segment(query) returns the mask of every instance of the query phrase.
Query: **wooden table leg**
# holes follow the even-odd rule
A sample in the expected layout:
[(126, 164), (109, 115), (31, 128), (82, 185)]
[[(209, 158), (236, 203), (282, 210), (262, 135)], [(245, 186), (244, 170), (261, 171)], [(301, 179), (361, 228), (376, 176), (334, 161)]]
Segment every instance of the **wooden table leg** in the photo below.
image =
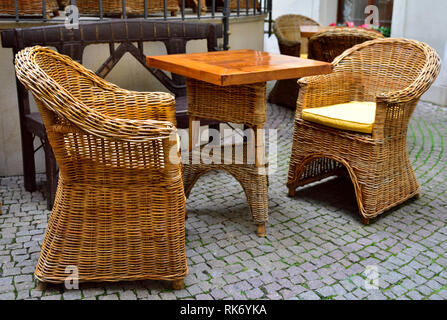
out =
[[(228, 95), (228, 89), (215, 86), (208, 87), (205, 83), (205, 88), (201, 88), (202, 83), (194, 80), (187, 80), (188, 92), (193, 92), (198, 88), (206, 90), (214, 90), (213, 95), (220, 104), (216, 104), (216, 109), (209, 108), (216, 102), (208, 100), (201, 100), (188, 106), (190, 123), (189, 130), (189, 148), (190, 152), (189, 159), (190, 163), (184, 165), (184, 177), (185, 193), (187, 197), (195, 183), (201, 175), (211, 170), (224, 170), (231, 174), (241, 185), (245, 192), (252, 216), (257, 226), (257, 236), (266, 237), (265, 223), (268, 218), (268, 185), (263, 123), (258, 120), (247, 121), (245, 125), (251, 127), (250, 139), (244, 146), (244, 158), (248, 161), (242, 164), (234, 162), (230, 164), (220, 163), (204, 164), (200, 158), (201, 150), (199, 140), (200, 125), (197, 125), (198, 115), (205, 118), (238, 123), (244, 123), (245, 119), (235, 119), (231, 112), (225, 114), (220, 110), (234, 106), (225, 105), (226, 101), (233, 101), (233, 99), (226, 99), (222, 102), (222, 96)], [(247, 103), (247, 111), (257, 115), (265, 113), (265, 83), (255, 88), (256, 101), (246, 101), (245, 91), (240, 96), (235, 96), (234, 100)], [(233, 144), (233, 154), (239, 149)], [(202, 97), (199, 96), (191, 101), (196, 101)], [(221, 154), (225, 155), (225, 150), (221, 150)], [(233, 161), (240, 157), (234, 156)], [(233, 96), (239, 94), (233, 92)], [(253, 125), (257, 121), (258, 125)]]

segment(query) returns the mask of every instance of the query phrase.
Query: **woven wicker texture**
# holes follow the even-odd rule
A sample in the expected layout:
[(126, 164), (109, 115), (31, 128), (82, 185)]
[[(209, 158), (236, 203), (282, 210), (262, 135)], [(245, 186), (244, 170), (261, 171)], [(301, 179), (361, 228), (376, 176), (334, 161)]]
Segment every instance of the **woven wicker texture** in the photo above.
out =
[[(273, 27), (275, 35), (277, 38), (281, 54), (299, 57), (301, 53), (307, 53), (307, 39), (302, 39), (301, 36), (300, 25), (314, 25), (319, 26), (319, 23), (307, 17), (300, 15), (290, 14), (288, 15), (282, 15), (276, 19)], [(278, 80), (268, 97), (268, 102), (295, 109), (298, 96), (298, 90), (297, 79)]]
[[(19, 15), (38, 15), (42, 16), (43, 8), (43, 0), (18, 0), (18, 11)], [(0, 0), (0, 14), (15, 15), (15, 0)], [(58, 8), (58, 4), (56, 0), (46, 0), (46, 11), (47, 15), (51, 13), (57, 12)]]
[(45, 282), (63, 282), (66, 278), (65, 267), (73, 265), (78, 268), (80, 281), (109, 281), (151, 279), (172, 280), (180, 281), (186, 276), (187, 270), (185, 251), (185, 203), (181, 167), (178, 161), (178, 153), (174, 152), (175, 161), (171, 162), (170, 151), (177, 150), (175, 120), (175, 103), (172, 95), (165, 93), (142, 93), (125, 90), (107, 82), (68, 57), (38, 45), (21, 51), (16, 57), (16, 72), (19, 79), (33, 94), (43, 118), (49, 139), (60, 169), (57, 193), (35, 274), (38, 279)]
[[(76, 0), (76, 5), (78, 6), (80, 14), (91, 15), (99, 15), (99, 1), (95, 0)], [(109, 0), (107, 1), (103, 1), (103, 12), (104, 16), (112, 16), (121, 15), (123, 12), (123, 0)], [(125, 6), (126, 10), (126, 14), (135, 15), (144, 15), (144, 0), (126, 0)], [(147, 12), (150, 13), (160, 12), (164, 11), (164, 0), (151, 0), (147, 2)], [(177, 0), (167, 0), (167, 11), (171, 11), (171, 15), (175, 16), (179, 9)]]
[[(264, 174), (259, 174), (259, 168), (254, 164), (237, 164), (236, 159), (247, 162), (247, 144), (244, 144), (243, 147), (245, 159), (240, 159), (236, 157), (236, 151), (237, 147), (233, 145), (231, 164), (224, 164), (225, 158), (225, 146), (222, 147), (219, 164), (191, 164), (193, 159), (193, 153), (190, 154), (190, 164), (184, 165), (184, 177), (185, 193), (187, 198), (195, 184), (200, 177), (208, 172), (216, 170), (222, 170), (227, 172), (233, 176), (241, 185), (247, 198), (247, 202), (254, 222), (258, 224), (262, 224), (268, 221), (268, 176)], [(209, 157), (214, 157), (212, 150)], [(201, 150), (195, 152), (200, 155)], [(268, 167), (265, 164), (264, 168)]]
[[(345, 167), (354, 185), (358, 206), (364, 223), (368, 223), (370, 219), (399, 204), (420, 194), (420, 190), (408, 157), (406, 143), (409, 120), (421, 95), (430, 87), (440, 71), (440, 58), (434, 50), (424, 43), (403, 39), (376, 39), (356, 46), (346, 51), (334, 60), (334, 74), (303, 78), (299, 81), (300, 90), (296, 113), (292, 152), (287, 185), (289, 189), (289, 194), (293, 196), (297, 187), (337, 174)], [(327, 127), (302, 120), (301, 115), (302, 109), (345, 103), (351, 101), (375, 101), (377, 105), (375, 122), (372, 134), (359, 134)]]
[(382, 34), (374, 31), (357, 28), (338, 28), (333, 30), (322, 32), (312, 37), (309, 41), (309, 59), (319, 60), (320, 61), (331, 62), (346, 50), (364, 42), (381, 38), (385, 38)]
[[(254, 1), (252, 0), (248, 0), (248, 6), (247, 5), (247, 0), (239, 0), (239, 8), (240, 10), (244, 9), (244, 11), (247, 7), (252, 10), (254, 6), (253, 7)], [(238, 6), (238, 0), (230, 0), (230, 4), (229, 4), (231, 12), (237, 10)], [(259, 9), (260, 9), (260, 4), (258, 0), (256, 0), (256, 8)]]
[(266, 100), (265, 102), (266, 88), (265, 83), (260, 84), (225, 86), (219, 86), (202, 81), (191, 79), (187, 79), (188, 114), (203, 119), (212, 119), (224, 122), (231, 122), (240, 124), (255, 125), (261, 125), (265, 123), (266, 119)]
[[(262, 128), (266, 120), (266, 104), (265, 100), (266, 90), (266, 83), (261, 83), (249, 85), (229, 86), (219, 86), (192, 79), (187, 79), (188, 105), (188, 114), (192, 120), (205, 119), (210, 119), (247, 125), (255, 131), (254, 141), (257, 141), (257, 130)], [(188, 195), (199, 177), (212, 170), (224, 170), (233, 176), (241, 185), (246, 195), (248, 204), (254, 221), (258, 224), (257, 236), (265, 236), (265, 223), (268, 219), (268, 180), (265, 174), (266, 164), (256, 159), (250, 163), (247, 159), (247, 146), (245, 143), (243, 151), (244, 159), (238, 158), (240, 162), (236, 162), (236, 153), (233, 145), (232, 162), (224, 161), (225, 151), (221, 151), (222, 160), (211, 164), (204, 164), (202, 160), (198, 165), (191, 161), (195, 150), (190, 155), (190, 163), (184, 166), (185, 193)], [(258, 153), (265, 154), (264, 146), (253, 142), (250, 146), (250, 150), (256, 154), (255, 159)], [(258, 148), (262, 149), (259, 153)]]
[(65, 8), (65, 6), (70, 5), (71, 1), (70, 3), (70, 0), (57, 0), (58, 4), (60, 8)]

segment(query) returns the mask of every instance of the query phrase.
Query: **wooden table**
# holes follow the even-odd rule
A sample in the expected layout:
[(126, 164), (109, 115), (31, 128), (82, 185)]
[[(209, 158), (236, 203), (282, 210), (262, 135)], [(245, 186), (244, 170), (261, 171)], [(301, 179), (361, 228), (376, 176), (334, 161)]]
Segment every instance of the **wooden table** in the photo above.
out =
[[(266, 81), (298, 78), (313, 75), (331, 73), (333, 64), (318, 61), (252, 50), (236, 50), (215, 52), (153, 56), (147, 56), (147, 65), (187, 77), (188, 113), (190, 117), (189, 138), (190, 163), (184, 166), (184, 174), (185, 194), (188, 195), (198, 178), (203, 174), (211, 170), (225, 170), (235, 177), (242, 185), (254, 220), (257, 224), (257, 234), (262, 237), (266, 235), (265, 224), (268, 218), (268, 192), (267, 165), (265, 161), (264, 134), (263, 128), (266, 120)], [(251, 139), (243, 145), (244, 159), (242, 163), (235, 162), (235, 151), (237, 147), (233, 144), (232, 162), (204, 164), (200, 158), (198, 163), (194, 163), (194, 156), (200, 154), (199, 137), (200, 119), (213, 119), (218, 121), (242, 124), (251, 129)], [(254, 154), (254, 162), (248, 162), (248, 154)], [(219, 160), (224, 160), (224, 156), (218, 154)]]
[(304, 26), (300, 26), (301, 36), (303, 38), (310, 38), (314, 36), (314, 35), (318, 33), (327, 31), (335, 29), (337, 27), (325, 26), (316, 26), (302, 25)]
[[(302, 25), (304, 26), (300, 26), (301, 36), (303, 38), (310, 38), (317, 34), (318, 33), (322, 32), (329, 31), (341, 28), (347, 28), (349, 27), (331, 26), (316, 26)], [(366, 29), (369, 31), (373, 32), (380, 33), (379, 31), (371, 29)], [(356, 28), (351, 28), (354, 29)]]

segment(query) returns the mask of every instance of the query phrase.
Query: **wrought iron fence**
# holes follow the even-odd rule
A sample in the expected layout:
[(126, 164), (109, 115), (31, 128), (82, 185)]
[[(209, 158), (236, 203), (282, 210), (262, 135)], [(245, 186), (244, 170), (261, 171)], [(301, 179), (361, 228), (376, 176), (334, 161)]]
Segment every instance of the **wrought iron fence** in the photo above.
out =
[[(184, 0), (178, 0), (178, 9), (181, 15), (170, 16), (168, 8), (168, 0), (164, 0), (163, 9), (156, 14), (149, 14), (149, 2), (152, 0), (144, 0), (142, 11), (139, 15), (145, 19), (172, 20), (207, 19), (221, 19), (224, 29), (224, 49), (228, 49), (229, 37), (229, 23), (231, 18), (238, 17), (262, 15), (266, 15), (267, 31), (270, 37), (272, 31), (272, 0), (192, 0), (188, 1)], [(40, 17), (44, 22), (51, 21), (60, 22), (60, 18), (52, 18), (48, 16), (49, 0), (42, 0), (41, 5), (41, 12), (36, 11), (34, 15), (22, 14), (21, 9), (21, 0), (14, 0), (14, 14), (11, 14), (10, 9), (6, 15), (1, 12), (0, 20), (9, 20), (14, 19), (18, 22), (33, 20), (34, 21)], [(98, 0), (98, 14), (95, 18), (100, 20), (109, 19), (115, 19), (118, 17), (110, 17), (106, 16), (104, 9), (107, 0)], [(128, 13), (126, 3), (131, 1), (122, 0), (119, 19), (131, 19), (137, 15)], [(193, 12), (187, 8), (187, 3), (193, 3), (197, 9)], [(76, 6), (77, 0), (64, 1), (69, 5)], [(79, 17), (81, 23), (85, 17), (81, 11)], [(206, 12), (202, 12), (202, 6), (207, 6)], [(36, 1), (36, 8), (40, 6), (40, 1)], [(56, 3), (63, 3), (63, 0)], [(63, 14), (62, 18), (66, 19)], [(60, 14), (57, 10), (56, 14)], [(93, 18), (89, 17), (90, 21)], [(57, 2), (55, 0), (51, 3)], [(28, 2), (29, 0), (23, 0)]]

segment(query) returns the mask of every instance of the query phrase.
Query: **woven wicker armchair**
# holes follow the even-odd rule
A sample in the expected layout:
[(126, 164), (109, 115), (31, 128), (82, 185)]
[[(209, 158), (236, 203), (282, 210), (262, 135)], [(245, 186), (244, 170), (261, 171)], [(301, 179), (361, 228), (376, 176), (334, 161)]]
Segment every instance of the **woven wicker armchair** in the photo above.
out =
[(335, 58), (341, 54), (346, 50), (364, 42), (385, 37), (381, 33), (365, 29), (355, 28), (339, 28), (319, 33), (318, 33), (309, 40), (309, 58), (311, 59), (328, 62), (332, 62)]
[(180, 288), (187, 273), (185, 249), (185, 199), (175, 126), (175, 103), (172, 95), (165, 93), (142, 93), (125, 90), (107, 82), (68, 57), (36, 45), (20, 51), (16, 56), (16, 73), (18, 78), (33, 95), (40, 111), (60, 170), (59, 182), (55, 201), (43, 242), (42, 249), (35, 274), (36, 278), (43, 282), (58, 283), (67, 279), (66, 267), (71, 266), (78, 267), (79, 281), (111, 281), (153, 279), (173, 281), (174, 288)]
[[(302, 39), (301, 36), (300, 26), (305, 25), (314, 25), (319, 26), (319, 23), (307, 17), (300, 15), (290, 14), (281, 16), (276, 19), (273, 27), (275, 35), (277, 38), (281, 54), (300, 57), (302, 53), (307, 53), (307, 39)], [(268, 102), (284, 106), (292, 109), (296, 109), (296, 103), (298, 96), (298, 90), (297, 79), (290, 79), (277, 81), (268, 98)]]
[[(334, 61), (334, 72), (329, 75), (302, 78), (299, 82), (300, 90), (296, 113), (292, 152), (287, 183), (290, 196), (294, 196), (297, 187), (338, 174), (346, 168), (353, 183), (360, 213), (364, 223), (393, 207), (419, 195), (420, 188), (417, 182), (407, 153), (406, 142), (409, 121), (421, 95), (430, 87), (440, 71), (440, 58), (434, 50), (424, 43), (402, 39), (377, 39), (356, 46), (346, 51)], [(371, 133), (362, 133), (345, 130), (303, 119), (306, 113), (313, 112), (324, 106), (332, 106), (354, 101), (373, 102), (376, 111), (372, 115)]]

